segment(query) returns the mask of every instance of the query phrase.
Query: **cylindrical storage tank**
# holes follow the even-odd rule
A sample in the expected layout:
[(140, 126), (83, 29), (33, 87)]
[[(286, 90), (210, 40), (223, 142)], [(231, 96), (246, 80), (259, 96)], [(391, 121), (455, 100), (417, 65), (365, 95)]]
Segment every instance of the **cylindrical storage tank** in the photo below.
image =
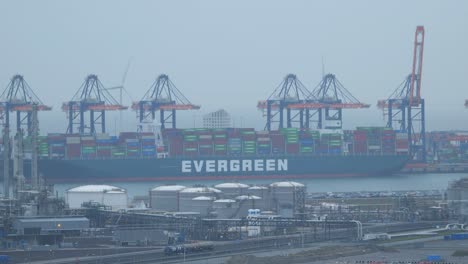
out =
[(150, 192), (150, 205), (152, 209), (160, 211), (175, 212), (179, 211), (179, 192), (187, 187), (180, 185), (168, 185), (166, 186), (160, 186), (153, 188)]
[(249, 187), (246, 194), (250, 195), (254, 195), (263, 198), (267, 198), (269, 192), (269, 188), (265, 186), (251, 186), (253, 187)]
[(219, 196), (221, 192), (220, 190), (214, 188), (206, 187), (194, 187), (190, 188), (186, 188), (180, 191), (179, 194), (179, 211), (182, 212), (192, 212), (193, 210), (192, 205), (192, 199), (200, 196), (215, 197), (215, 198)]
[(199, 196), (192, 199), (190, 207), (191, 208), (190, 212), (196, 212), (200, 213), (200, 216), (205, 217), (212, 211), (213, 202), (216, 198), (215, 197), (207, 196)]
[(238, 213), (236, 217), (246, 217), (248, 214), (248, 210), (251, 209), (259, 209), (263, 207), (264, 207), (262, 198), (257, 196), (251, 195), (242, 195), (235, 198), (238, 201), (239, 205), (239, 209)]
[(231, 199), (220, 199), (213, 202), (213, 209), (217, 219), (230, 219), (236, 217), (237, 212), (239, 208), (239, 204), (235, 200)]
[(303, 211), (305, 203), (305, 185), (300, 183), (289, 181), (284, 182), (278, 182), (270, 184), (271, 201), (272, 209), (276, 211), (280, 215), (284, 217), (294, 217), (294, 215)]
[(236, 197), (241, 195), (246, 194), (246, 190), (250, 187), (248, 185), (240, 183), (222, 183), (220, 184), (214, 186), (214, 187), (222, 192), (222, 196), (227, 199)]
[(113, 210), (124, 209), (128, 207), (128, 197), (127, 193), (125, 189), (113, 186), (107, 185), (86, 185), (68, 189), (66, 192), (66, 200), (69, 207), (73, 209), (81, 208), (83, 203), (89, 202), (93, 202), (101, 204), (106, 206), (110, 206)]

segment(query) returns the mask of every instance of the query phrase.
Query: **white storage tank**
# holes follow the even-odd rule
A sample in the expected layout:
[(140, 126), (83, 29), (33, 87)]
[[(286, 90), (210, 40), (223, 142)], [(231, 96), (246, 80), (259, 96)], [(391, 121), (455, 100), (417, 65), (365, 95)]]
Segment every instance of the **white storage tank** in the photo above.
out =
[(239, 205), (236, 200), (232, 199), (218, 199), (220, 200), (215, 200), (213, 203), (213, 209), (217, 219), (228, 219), (236, 217), (236, 215), (239, 209)]
[(81, 208), (82, 204), (86, 202), (94, 202), (108, 206), (110, 206), (113, 210), (124, 209), (128, 207), (128, 197), (127, 193), (125, 189), (113, 186), (107, 185), (86, 185), (68, 189), (66, 192), (66, 201), (70, 208)]
[(194, 198), (193, 198), (191, 203), (190, 208), (186, 208), (188, 209), (192, 212), (199, 212), (201, 217), (205, 217), (209, 215), (212, 210), (213, 202), (216, 198), (215, 197), (207, 196), (199, 196)]
[(284, 182), (278, 182), (270, 184), (271, 192), (271, 198), (272, 208), (280, 215), (284, 217), (293, 217), (295, 214), (303, 212), (305, 201), (305, 185), (303, 184), (291, 181), (286, 181)]
[(240, 183), (222, 183), (214, 186), (215, 188), (220, 190), (221, 191), (224, 198), (233, 198), (239, 196), (243, 194), (246, 194), (246, 190), (250, 187), (248, 185)]
[(179, 192), (187, 187), (180, 185), (167, 185), (165, 186), (160, 186), (153, 188), (150, 192), (150, 207), (155, 210), (162, 211), (171, 212), (175, 212), (179, 211)]
[(193, 211), (192, 204), (193, 206), (192, 199), (200, 196), (213, 197), (218, 198), (221, 193), (221, 191), (217, 189), (208, 187), (192, 187), (190, 188), (186, 188), (180, 191), (179, 194), (179, 211), (182, 212), (191, 212)]
[(260, 197), (252, 195), (242, 195), (235, 198), (238, 201), (239, 205), (239, 211), (237, 215), (237, 217), (246, 217), (248, 214), (248, 210), (251, 209), (260, 209), (264, 207), (263, 199)]
[(265, 186), (251, 186), (253, 187), (249, 187), (246, 194), (253, 195), (263, 198), (267, 198), (269, 192), (269, 188)]

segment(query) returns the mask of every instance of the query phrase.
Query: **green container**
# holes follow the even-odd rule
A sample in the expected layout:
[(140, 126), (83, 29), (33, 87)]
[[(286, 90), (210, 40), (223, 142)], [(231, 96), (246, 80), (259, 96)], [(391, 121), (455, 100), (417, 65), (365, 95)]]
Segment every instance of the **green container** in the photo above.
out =
[(199, 150), (196, 148), (184, 148), (184, 151), (189, 152), (195, 152)]

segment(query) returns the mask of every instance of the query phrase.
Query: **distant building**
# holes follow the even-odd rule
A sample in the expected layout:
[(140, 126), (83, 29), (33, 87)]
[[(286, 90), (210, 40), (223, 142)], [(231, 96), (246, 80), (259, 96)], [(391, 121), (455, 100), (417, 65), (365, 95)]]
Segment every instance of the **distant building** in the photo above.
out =
[(231, 123), (231, 118), (228, 112), (222, 109), (220, 109), (220, 110), (204, 115), (203, 120), (203, 127), (206, 128), (227, 128), (232, 126)]

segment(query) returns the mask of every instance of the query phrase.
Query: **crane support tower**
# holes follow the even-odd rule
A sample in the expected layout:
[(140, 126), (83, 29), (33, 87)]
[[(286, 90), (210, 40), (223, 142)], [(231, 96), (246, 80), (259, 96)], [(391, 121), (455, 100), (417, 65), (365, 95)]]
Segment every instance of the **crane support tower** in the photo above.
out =
[(16, 132), (19, 132), (23, 130), (30, 131), (31, 127), (32, 106), (36, 103), (38, 111), (47, 111), (53, 109), (49, 106), (45, 106), (42, 102), (30, 87), (22, 75), (14, 75), (6, 88), (0, 96), (0, 118), (5, 126), (10, 130), (10, 112), (16, 112)]
[(176, 110), (196, 110), (200, 109), (200, 106), (192, 104), (175, 86), (166, 74), (162, 74), (157, 77), (155, 81), (148, 91), (146, 92), (141, 100), (132, 104), (132, 109), (136, 111), (140, 124), (147, 123), (152, 123), (156, 118), (156, 112), (159, 112), (159, 117), (161, 128), (164, 129), (169, 123), (172, 128), (176, 128)]
[[(100, 133), (106, 133), (106, 128), (105, 124), (106, 122), (105, 115), (106, 111), (112, 111), (129, 109), (127, 107), (122, 105), (115, 99), (112, 96), (104, 87), (97, 75), (92, 74), (87, 76), (84, 82), (70, 101), (63, 103), (62, 109), (67, 115), (69, 124), (68, 122), (67, 134), (72, 134), (75, 132), (73, 127), (78, 126), (78, 132), (81, 134), (88, 133), (93, 134), (98, 133), (99, 129), (95, 127), (100, 124)], [(89, 112), (89, 117), (88, 124), (86, 124), (85, 117), (85, 112)]]
[[(302, 109), (297, 110), (288, 108), (289, 105), (301, 103), (310, 95), (310, 92), (298, 78), (293, 74), (287, 74), (280, 84), (266, 100), (257, 102), (257, 108), (263, 111), (267, 118), (265, 129), (269, 131), (273, 129), (274, 124), (276, 123), (278, 129), (286, 127), (290, 128), (295, 123), (299, 124), (300, 129), (304, 127), (304, 110)], [(286, 119), (284, 116), (286, 113)]]
[(383, 110), (387, 121), (387, 126), (408, 134), (408, 141), (410, 145), (410, 153), (414, 161), (426, 162), (426, 142), (425, 119), (425, 102), (421, 95), (422, 66), (423, 64), (424, 38), (424, 26), (417, 26), (414, 38), (414, 45), (412, 71), (407, 77), (390, 96), (388, 99), (378, 101), (378, 107)]
[(305, 121), (305, 127), (310, 128), (312, 123), (315, 123), (317, 129), (342, 129), (342, 109), (351, 109), (370, 108), (369, 104), (362, 103), (347, 90), (336, 77), (334, 74), (329, 73), (324, 76), (319, 84), (315, 87), (307, 98), (303, 102), (289, 105), (288, 109), (304, 110), (305, 117), (303, 118)]

